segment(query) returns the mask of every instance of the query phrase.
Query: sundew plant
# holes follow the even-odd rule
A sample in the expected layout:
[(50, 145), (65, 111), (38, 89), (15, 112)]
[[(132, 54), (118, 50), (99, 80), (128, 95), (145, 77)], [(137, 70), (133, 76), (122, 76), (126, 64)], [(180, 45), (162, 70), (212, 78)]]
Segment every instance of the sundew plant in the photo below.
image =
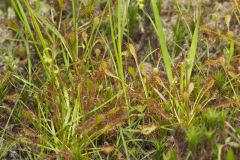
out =
[(187, 0), (183, 1), (172, 0), (51, 0), (0, 0), (0, 129), (0, 159), (25, 159), (90, 160), (94, 159), (109, 160), (183, 160), (213, 159), (222, 160), (234, 160), (240, 158), (240, 67), (240, 37), (240, 4), (237, 0), (227, 1)]

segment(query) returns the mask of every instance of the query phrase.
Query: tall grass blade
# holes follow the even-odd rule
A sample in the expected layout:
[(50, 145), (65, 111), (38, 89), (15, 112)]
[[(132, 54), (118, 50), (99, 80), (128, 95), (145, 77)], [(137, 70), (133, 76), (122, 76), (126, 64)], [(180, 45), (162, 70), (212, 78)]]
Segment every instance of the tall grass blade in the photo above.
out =
[[(118, 76), (120, 77), (125, 98), (126, 104), (127, 105), (129, 104), (127, 96), (127, 90), (125, 82), (124, 72), (122, 60), (122, 42), (124, 31), (125, 24), (126, 20), (128, 6), (130, 1), (129, 0), (125, 2), (121, 1), (122, 0), (117, 0), (117, 7), (116, 11), (117, 17), (115, 22), (112, 11), (112, 8), (110, 0), (107, 1), (108, 4), (110, 21), (111, 36), (112, 38), (115, 56), (116, 57), (117, 67)], [(122, 8), (123, 8), (125, 7), (124, 13), (122, 13)], [(124, 7), (122, 3), (126, 3)], [(116, 29), (117, 31), (114, 30)], [(117, 30), (116, 28), (117, 26)]]
[(196, 56), (198, 41), (199, 25), (199, 17), (194, 31), (194, 32), (191, 45), (190, 49), (187, 59), (186, 63), (187, 62), (186, 70), (187, 84), (191, 83), (190, 82), (191, 75), (194, 64), (194, 61)]
[(151, 0), (151, 3), (154, 15), (155, 21), (156, 30), (158, 37), (162, 53), (163, 57), (163, 59), (167, 75), (170, 85), (173, 85), (174, 81), (173, 76), (171, 65), (171, 58), (169, 54), (165, 37), (162, 25), (161, 18), (159, 14), (159, 12), (158, 8), (156, 4), (156, 0)]

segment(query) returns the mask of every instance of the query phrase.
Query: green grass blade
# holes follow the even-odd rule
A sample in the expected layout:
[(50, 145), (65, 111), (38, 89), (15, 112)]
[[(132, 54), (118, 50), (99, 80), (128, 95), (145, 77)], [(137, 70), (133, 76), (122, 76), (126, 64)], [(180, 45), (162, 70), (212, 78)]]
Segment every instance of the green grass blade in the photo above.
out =
[(36, 15), (39, 20), (54, 34), (60, 39), (63, 46), (67, 53), (67, 54), (72, 61), (73, 59), (73, 57), (70, 51), (70, 48), (68, 44), (65, 39), (57, 29), (58, 28), (56, 28), (47, 20), (42, 16), (40, 15)]
[[(116, 12), (117, 16), (116, 21), (114, 21), (113, 13), (112, 12), (112, 8), (110, 0), (108, 0), (107, 3), (108, 3), (109, 13), (110, 25), (111, 35), (113, 43), (115, 58), (116, 56), (117, 68), (118, 76), (120, 77), (124, 94), (126, 103), (126, 105), (129, 105), (127, 94), (127, 89), (125, 81), (123, 65), (122, 60), (122, 42), (124, 31), (124, 26), (127, 14), (128, 4), (129, 6), (129, 1), (125, 2), (127, 3), (125, 12), (126, 13), (122, 14), (121, 9), (122, 5), (123, 5), (120, 0), (117, 1), (117, 8)], [(122, 16), (123, 15), (125, 16)], [(115, 31), (116, 30), (118, 31)]]
[(171, 59), (169, 54), (165, 37), (162, 25), (161, 18), (159, 14), (159, 11), (156, 4), (156, 0), (151, 0), (151, 3), (154, 15), (155, 20), (156, 30), (158, 37), (162, 53), (164, 63), (167, 74), (168, 79), (170, 83), (170, 85), (173, 85), (174, 81), (173, 76), (171, 65)]
[(196, 56), (198, 41), (199, 25), (199, 19), (198, 19), (194, 32), (192, 39), (191, 47), (187, 58), (187, 66), (186, 70), (187, 84), (189, 84), (191, 76), (192, 70), (194, 65), (194, 61)]
[(124, 150), (126, 155), (126, 159), (129, 160), (130, 160), (130, 157), (128, 151), (127, 144), (124, 137), (123, 133), (123, 129), (121, 127), (120, 130), (120, 134), (123, 144)]

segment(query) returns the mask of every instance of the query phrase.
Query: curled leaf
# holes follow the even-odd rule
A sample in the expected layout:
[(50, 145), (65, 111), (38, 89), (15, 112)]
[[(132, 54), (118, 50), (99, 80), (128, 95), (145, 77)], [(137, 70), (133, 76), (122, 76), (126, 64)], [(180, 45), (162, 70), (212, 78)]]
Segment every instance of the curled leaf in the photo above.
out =
[(140, 130), (141, 134), (145, 135), (148, 135), (155, 131), (158, 127), (157, 125), (153, 124), (149, 125), (143, 125), (141, 128), (141, 132)]

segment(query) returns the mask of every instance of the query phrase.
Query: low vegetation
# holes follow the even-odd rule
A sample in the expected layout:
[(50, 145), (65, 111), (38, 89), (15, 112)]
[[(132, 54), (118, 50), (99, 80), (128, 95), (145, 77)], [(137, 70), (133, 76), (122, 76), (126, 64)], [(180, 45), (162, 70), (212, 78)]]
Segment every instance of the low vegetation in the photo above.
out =
[(101, 159), (112, 160), (119, 159), (136, 160), (155, 159), (159, 160), (204, 159), (219, 159), (233, 160), (240, 158), (240, 76), (240, 59), (239, 55), (240, 47), (240, 4), (238, 0), (227, 1), (213, 0), (184, 1), (172, 0), (67, 0), (0, 0), (0, 76), (0, 159)]

